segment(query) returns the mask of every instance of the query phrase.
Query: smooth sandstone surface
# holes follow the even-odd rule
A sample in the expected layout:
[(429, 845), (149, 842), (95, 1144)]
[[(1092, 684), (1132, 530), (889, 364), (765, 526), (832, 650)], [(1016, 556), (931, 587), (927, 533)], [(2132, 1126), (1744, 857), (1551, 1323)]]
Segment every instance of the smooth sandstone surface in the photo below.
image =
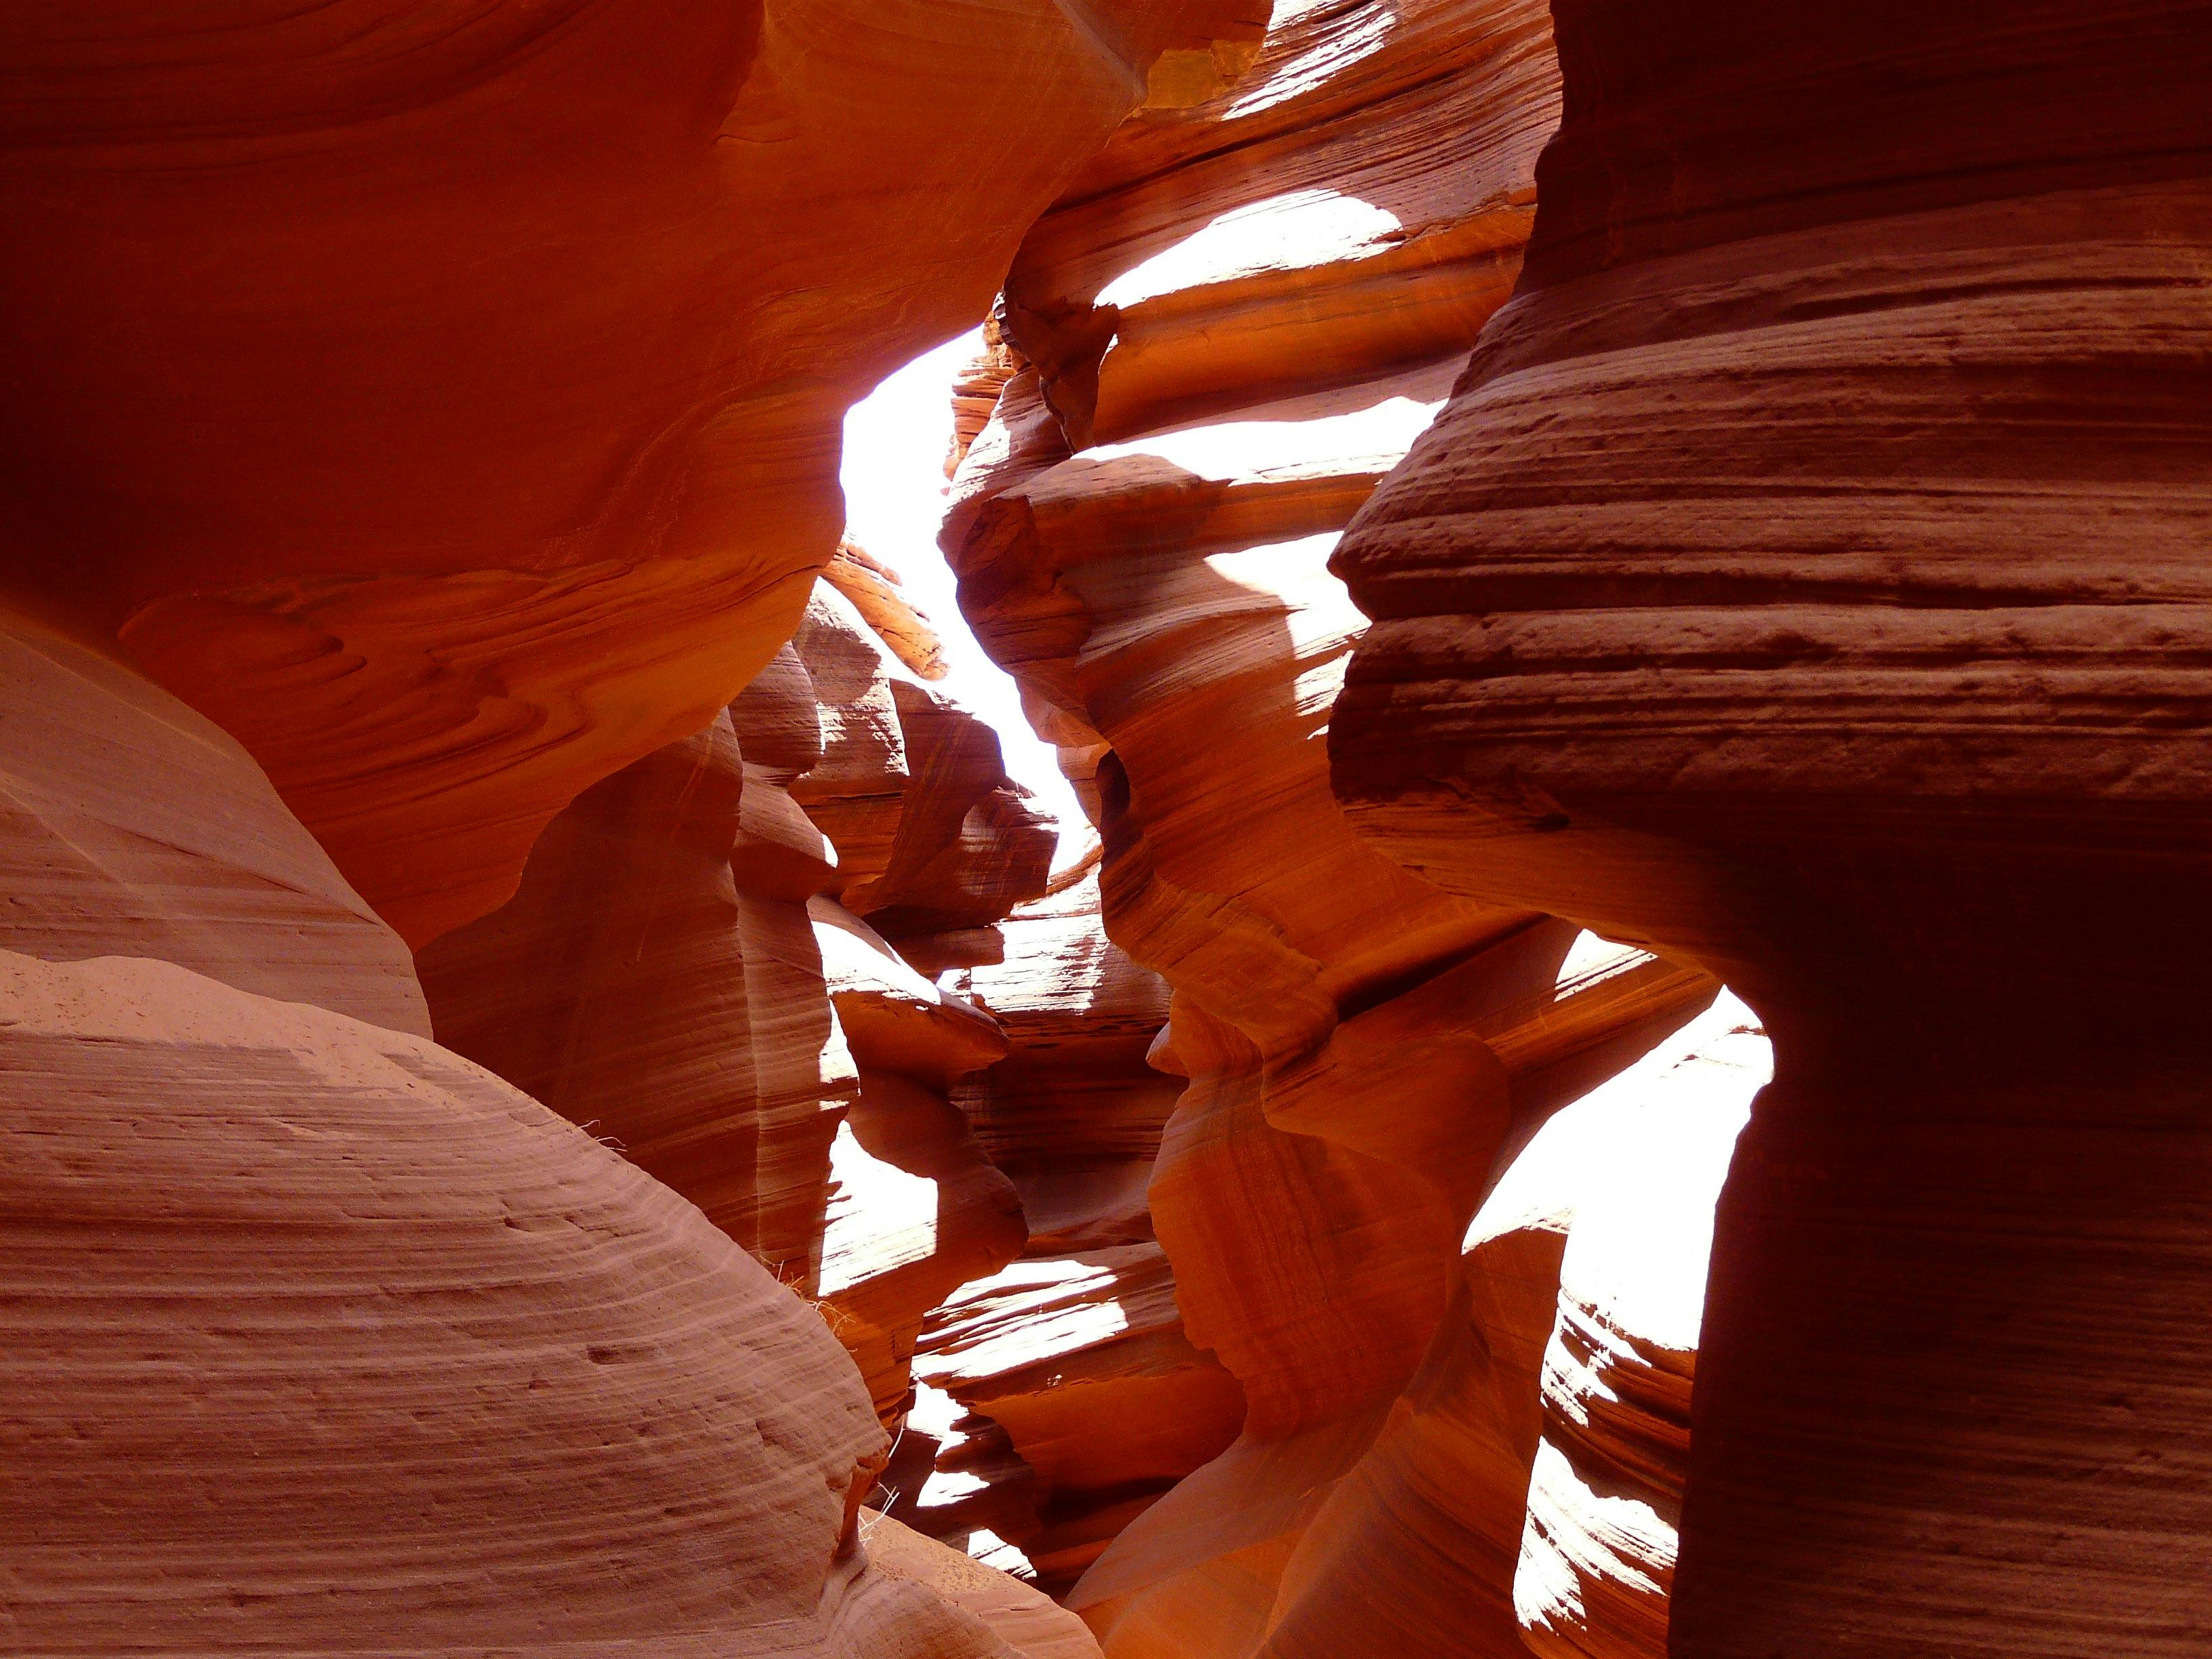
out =
[(9, 1547), (0, 1617), (11, 1645), (41, 1653), (392, 1651), (890, 1656), (998, 1659), (1007, 1651), (981, 1622), (905, 1582), (870, 1572), (853, 1536), (854, 1510), (884, 1449), (866, 1397), (819, 1319), (676, 1194), (485, 1072), (415, 1036), (240, 992), (171, 963), (112, 957), (58, 965), (0, 953), (0, 1061), (11, 1078), (0, 1176), (6, 1463), (0, 1518)]
[(397, 1030), (428, 1036), (430, 1022), (404, 946), (356, 893), (279, 800), (265, 776), (233, 738), (107, 653), (32, 616), (0, 610), (0, 948), (58, 961), (120, 954), (166, 958), (244, 991), (319, 1006)]
[[(1225, 96), (1185, 112), (1135, 117), (1031, 234), (1014, 263), (984, 379), (1006, 373), (993, 421), (966, 448), (943, 539), (978, 635), (1015, 677), (1100, 823), (1105, 930), (1174, 992), (1153, 1064), (1188, 1080), (1150, 1177), (1146, 1200), (1190, 1342), (1218, 1356), (1247, 1407), (1237, 1441), (1128, 1522), (1071, 1595), (1115, 1659), (1351, 1652), (1396, 1620), (1420, 1652), (1520, 1652), (1511, 1592), (1553, 1286), (1542, 1284), (1515, 1336), (1528, 1358), (1510, 1382), (1442, 1333), (1469, 1331), (1462, 1237), (1496, 1169), (1545, 1116), (1638, 1054), (1713, 995), (1710, 978), (1631, 950), (1578, 960), (1576, 928), (1523, 907), (1469, 902), (1409, 872), (1352, 831), (1329, 791), (1326, 738), (1346, 660), (1364, 621), (1327, 568), (1337, 534), (1430, 421), (1481, 324), (1507, 294), (1532, 217), (1534, 157), (1554, 118), (1556, 78), (1540, 6), (1445, 4), (1281, 7), (1255, 65)], [(1407, 1619), (1373, 1561), (1417, 1534), (1442, 1574), (1424, 1615)], [(1468, 1505), (1436, 1507), (1389, 1468), (1452, 1456), (1492, 1471)], [(1125, 1299), (1104, 1261), (1042, 1293), (1079, 1322)]]
[(1345, 536), (1335, 565), (1370, 616), (1331, 733), (1335, 791), (1373, 843), (1465, 896), (1540, 906), (1723, 972), (1773, 1031), (1778, 1063), (1722, 1195), (1699, 1362), (1671, 1638), (1680, 1656), (2194, 1654), (2212, 1639), (2212, 1401), (2194, 1305), (2204, 1294), (2203, 1024), (2185, 973), (2208, 923), (2202, 553), (2212, 522), (2206, 249), (2212, 246), (2212, 13), (2201, 4), (1978, 3), (1792, 10), (1719, 0), (1559, 0), (1565, 122), (1538, 170), (1539, 221), (1517, 297), (1494, 319), (1452, 401)]
[(888, 802), (895, 828), (884, 842), (909, 908), (988, 921), (989, 895), (1051, 855), (1051, 829), (1020, 807), (988, 730), (940, 693), (911, 705), (884, 699), (889, 729), (854, 719), (870, 689), (888, 687), (887, 641), (841, 631), (828, 583), (819, 604), (842, 655), (815, 640), (817, 659), (868, 663), (860, 696), (836, 673), (825, 704), (802, 651), (787, 645), (711, 727), (586, 790), (539, 838), (515, 899), (419, 955), (441, 1038), (592, 1131), (691, 1200), (785, 1282), (812, 1298), (859, 1363), (881, 1418), (896, 1428), (909, 1401), (909, 1364), (925, 1315), (958, 1285), (1004, 1267), (1027, 1242), (1018, 1196), (985, 1157), (946, 1091), (1008, 1051), (992, 1018), (919, 975), (871, 927), (830, 896), (844, 876), (838, 854), (799, 802), (817, 765), (836, 767), (832, 803)]
[(404, 5), (359, 0), (302, 13), (216, 0), (160, 9), (102, 0), (64, 14), (19, 8), (0, 22), (0, 246), (5, 374), (21, 418), (5, 453), (7, 586), (66, 609), (245, 744), (354, 886), (416, 947), (504, 902), (539, 831), (581, 788), (707, 724), (787, 640), (838, 536), (837, 427), (846, 404), (905, 355), (979, 316), (1024, 229), (1131, 106), (1199, 98), (1249, 57), (1266, 14), (1253, 0), (769, 0)]
[(858, 1097), (859, 1079), (823, 988), (820, 959), (804, 898), (741, 893), (732, 872), (744, 796), (751, 788), (727, 714), (702, 735), (647, 757), (585, 793), (539, 838), (516, 896), (499, 911), (428, 946), (418, 958), (441, 1039), (596, 1135), (684, 1195), (781, 1278), (805, 1290), (817, 1282), (830, 1147), (839, 1111)]

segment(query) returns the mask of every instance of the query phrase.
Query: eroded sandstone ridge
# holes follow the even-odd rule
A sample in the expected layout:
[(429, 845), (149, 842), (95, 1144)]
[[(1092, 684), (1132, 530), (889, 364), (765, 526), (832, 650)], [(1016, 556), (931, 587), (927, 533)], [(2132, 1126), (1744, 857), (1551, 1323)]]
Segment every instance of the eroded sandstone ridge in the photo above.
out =
[(1336, 789), (1373, 843), (1470, 898), (1537, 904), (1724, 972), (1773, 1025), (1779, 1066), (1723, 1198), (1698, 1387), (1673, 1644), (1680, 1656), (2199, 1653), (2212, 1638), (2212, 1356), (2197, 1316), (2209, 1285), (2203, 1021), (2187, 970), (2211, 917), (2203, 554), (2212, 541), (2212, 8), (2180, 3), (1773, 7), (1729, 0), (1558, 0), (1566, 113), (1539, 170), (1539, 221), (1517, 297), (1493, 322), (1454, 399), (1345, 538), (1336, 564), (1376, 625), (1361, 643), (1331, 733)]
[[(872, 1067), (942, 1085), (981, 1053), (958, 1011), (882, 955), (837, 979), (854, 1042), (836, 1044), (813, 912), (830, 866), (791, 798), (816, 711), (777, 700), (779, 656), (836, 540), (836, 424), (852, 396), (908, 350), (980, 313), (1023, 228), (1131, 106), (1191, 103), (1243, 65), (1264, 18), (1238, 0), (786, 0), (259, 7), (94, 4), (0, 18), (0, 343), (9, 416), (0, 547), (0, 1063), (8, 1072), (0, 1283), (0, 1632), (33, 1651), (570, 1651), (967, 1659), (1084, 1652), (1089, 1638), (1032, 1596), (892, 1533), (899, 1571), (869, 1566), (858, 1508), (887, 1449), (871, 1392), (821, 1319), (760, 1264), (852, 1262), (830, 1311), (879, 1330), (861, 1358), (896, 1370), (899, 1334), (950, 1285), (1018, 1248), (1018, 1225), (934, 1228), (929, 1250), (823, 1216), (839, 1100), (866, 1161), (920, 1164), (970, 1212), (1012, 1193), (938, 1111), (865, 1128)], [(610, 1006), (567, 1009), (507, 985), (502, 1059), (571, 1099), (603, 1085), (638, 1111), (634, 1161), (430, 1038), (408, 955), (514, 897), (534, 841), (581, 793), (577, 817), (545, 842), (531, 943), (611, 988)], [(884, 878), (956, 915), (1023, 890), (1037, 836), (988, 781), (891, 848)], [(683, 1050), (677, 1017), (727, 1018), (743, 988), (742, 1081)], [(671, 1003), (613, 972), (623, 942), (669, 943)], [(595, 931), (559, 913), (563, 874), (622, 890)], [(638, 1165), (714, 1170), (709, 1218)], [(975, 747), (939, 709), (939, 770), (973, 782)], [(731, 1152), (730, 1099), (753, 1109), (751, 1161)], [(978, 812), (994, 860), (959, 856)], [(665, 831), (657, 867), (623, 826)], [(535, 1046), (568, 1018), (572, 1049)]]
[[(1468, 1226), (1499, 1164), (1538, 1122), (1686, 1019), (1715, 992), (1706, 975), (1598, 943), (1524, 905), (1470, 902), (1412, 873), (1352, 831), (1330, 793), (1324, 739), (1359, 615), (1326, 567), (1338, 533), (1428, 421), (1482, 324), (1508, 294), (1532, 220), (1534, 158), (1555, 120), (1556, 73), (1541, 4), (1284, 5), (1251, 72), (1215, 100), (1133, 118), (1040, 222), (1013, 263), (988, 357), (960, 394), (1004, 380), (994, 415), (961, 461), (944, 542), (978, 635), (1017, 678), (1101, 825), (1103, 919), (1115, 942), (1172, 988), (1171, 1017), (1152, 1061), (1188, 1080), (1149, 1180), (1149, 1215), (1172, 1271), (1186, 1340), (1217, 1355), (1246, 1402), (1235, 1443), (1129, 1522), (1072, 1594), (1114, 1656), (1334, 1656), (1370, 1650), (1379, 1630), (1407, 1655), (1520, 1652), (1513, 1582), (1541, 1413), (1536, 1369), (1554, 1315), (1559, 1233), (1468, 1243)], [(1442, 1492), (1420, 1472), (1455, 1461), (1460, 1476)]]
[(904, 355), (980, 315), (1022, 231), (1133, 104), (1197, 98), (1248, 57), (1266, 12), (1251, 0), (770, 0), (401, 5), (364, 0), (300, 13), (209, 0), (159, 9), (98, 0), (62, 13), (15, 7), (0, 22), (0, 239), (12, 422), (4, 468), (10, 586), (28, 582), (245, 744), (357, 890), (417, 946), (504, 901), (540, 828), (583, 787), (705, 726), (787, 638), (838, 534), (837, 425), (847, 404)]
[[(949, 1091), (1009, 1052), (993, 1017), (922, 975), (891, 946), (902, 916), (983, 926), (1045, 884), (1055, 836), (1003, 773), (996, 737), (953, 701), (913, 679), (890, 647), (927, 637), (927, 624), (887, 578), (872, 605), (889, 632), (878, 635), (825, 580), (799, 635), (702, 734), (650, 755), (578, 798), (539, 837), (514, 899), (419, 953), (438, 1036), (609, 1143), (675, 1188), (794, 1290), (814, 1300), (858, 1361), (887, 1427), (902, 1423), (922, 1317), (961, 1284), (994, 1272), (1023, 1249), (1028, 1237), (1015, 1189), (986, 1159)], [(803, 794), (841, 826), (865, 803), (868, 862), (850, 868), (797, 799)]]
[(8, 1474), (0, 1484), (0, 1626), (12, 1648), (49, 1653), (337, 1650), (481, 1651), (489, 1644), (646, 1653), (1004, 1659), (988, 1624), (904, 1576), (876, 1573), (856, 1543), (857, 1508), (886, 1451), (866, 1391), (820, 1320), (676, 1194), (483, 1070), (432, 1042), (403, 944), (357, 897), (234, 742), (131, 671), (25, 617), (0, 629), (2, 856), (17, 902), (0, 912), (0, 1435)]
[(1008, 1056), (961, 1085), (955, 1095), (987, 1154), (1019, 1191), (1030, 1237), (1020, 1260), (958, 1291), (925, 1323), (915, 1369), (937, 1443), (914, 1474), (896, 1464), (885, 1480), (905, 1484), (917, 1522), (994, 1560), (1009, 1548), (1041, 1584), (1064, 1593), (1127, 1522), (1233, 1442), (1245, 1416), (1244, 1395), (1233, 1375), (1185, 1334), (1172, 1268), (1157, 1237), (1146, 1188), (1181, 1084), (1147, 1062), (1168, 1019), (1169, 987), (1103, 936), (1097, 870), (1076, 866), (1060, 890), (1017, 909), (950, 981), (991, 1013), (1007, 1035)]

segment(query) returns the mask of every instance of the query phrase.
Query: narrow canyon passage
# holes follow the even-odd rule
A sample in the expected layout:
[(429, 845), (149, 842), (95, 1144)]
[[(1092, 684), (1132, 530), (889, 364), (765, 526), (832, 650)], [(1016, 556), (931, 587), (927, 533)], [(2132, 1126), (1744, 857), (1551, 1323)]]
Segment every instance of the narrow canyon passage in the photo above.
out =
[(929, 1659), (2177, 1659), (2212, 1650), (2212, 1203), (2194, 953), (2207, 928), (2205, 584), (2212, 507), (2212, 3), (2014, 0), (1790, 9), (1734, 0), (369, 0), (83, 4), (0, 11), (0, 1652)]

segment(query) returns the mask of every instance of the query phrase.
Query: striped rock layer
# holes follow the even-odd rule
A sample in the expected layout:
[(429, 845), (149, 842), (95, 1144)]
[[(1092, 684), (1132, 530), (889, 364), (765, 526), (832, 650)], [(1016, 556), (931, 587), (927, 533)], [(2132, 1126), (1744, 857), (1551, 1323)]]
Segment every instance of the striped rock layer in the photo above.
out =
[(2202, 1021), (2187, 970), (2212, 914), (2204, 549), (2212, 527), (2212, 8), (2167, 0), (1778, 9), (1735, 0), (1559, 0), (1565, 115), (1537, 171), (1538, 222), (1516, 297), (1492, 323), (1449, 404), (1344, 538), (1335, 565), (1370, 616), (1331, 733), (1335, 791), (1372, 843), (1470, 899), (1539, 906), (1722, 972), (1773, 1030), (1778, 1065), (1723, 1195), (1698, 1373), (1672, 1643), (1682, 1656), (2196, 1653), (2212, 1636), (2212, 1352), (2194, 1315), (2212, 1275)]
[(40, 874), (0, 915), (0, 1439), (8, 1474), (0, 1486), (0, 1629), (11, 1650), (55, 1654), (606, 1653), (823, 1659), (1006, 1659), (1008, 1652), (1081, 1652), (1001, 1642), (994, 1622), (1036, 1626), (1038, 1609), (870, 1565), (857, 1510), (888, 1449), (862, 1381), (817, 1314), (668, 1187), (486, 1071), (430, 1041), (404, 945), (353, 891), (239, 746), (130, 669), (32, 619), (0, 628), (0, 746), (7, 786), (0, 858)]
[[(1328, 565), (1340, 532), (1430, 420), (1479, 330), (1510, 291), (1533, 220), (1535, 155), (1556, 120), (1557, 71), (1540, 4), (1436, 2), (1280, 6), (1255, 67), (1215, 100), (1133, 118), (1037, 225), (1014, 260), (985, 379), (1006, 373), (995, 413), (962, 459), (943, 542), (979, 637), (1015, 677), (1100, 826), (1105, 931), (1173, 993), (1153, 1064), (1187, 1080), (1148, 1182), (1149, 1217), (1172, 1273), (1182, 1340), (1212, 1352), (1244, 1396), (1238, 1437), (1121, 1530), (1071, 1595), (1115, 1659), (1324, 1656), (1366, 1650), (1377, 1628), (1410, 1655), (1522, 1652), (1512, 1589), (1540, 1411), (1536, 1363), (1553, 1316), (1557, 1245), (1470, 1269), (1463, 1237), (1498, 1166), (1545, 1116), (1636, 1056), (1714, 994), (1710, 977), (1631, 949), (1577, 952), (1577, 929), (1532, 905), (1469, 900), (1411, 872), (1355, 832), (1330, 793), (1327, 736), (1361, 617)], [(1461, 1506), (1423, 1505), (1384, 1466), (1459, 1443), (1474, 1486)], [(1395, 1577), (1359, 1566), (1411, 1529), (1434, 1547), (1425, 1610), (1407, 1616)], [(1453, 1363), (1448, 1325), (1481, 1346), (1474, 1305), (1521, 1284), (1493, 1313), (1526, 1364)], [(1425, 1424), (1431, 1450), (1409, 1455), (1390, 1431), (1419, 1397), (1458, 1402)], [(1103, 1281), (1129, 1271), (1120, 1245), (1079, 1259)], [(1074, 1318), (1108, 1298), (1036, 1286)]]
[(705, 726), (787, 639), (838, 537), (837, 436), (845, 406), (902, 358), (980, 315), (1024, 230), (1132, 106), (1196, 98), (1249, 56), (1266, 11), (1250, 0), (650, 0), (650, 3), (350, 0), (301, 12), (225, 0), (161, 7), (95, 0), (59, 20), (33, 8), (0, 21), (0, 289), (12, 433), (0, 471), (12, 507), (0, 536), (7, 590), (64, 611), (242, 742), (356, 888), (416, 946), (490, 910), (510, 896), (537, 832), (585, 786)]

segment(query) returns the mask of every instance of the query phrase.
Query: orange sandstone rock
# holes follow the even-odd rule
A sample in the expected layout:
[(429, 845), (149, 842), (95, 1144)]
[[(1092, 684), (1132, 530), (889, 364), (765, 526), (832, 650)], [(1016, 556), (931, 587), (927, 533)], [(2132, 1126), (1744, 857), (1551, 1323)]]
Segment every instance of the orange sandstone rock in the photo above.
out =
[(899, 1421), (910, 1401), (910, 1366), (926, 1316), (961, 1285), (988, 1276), (1018, 1255), (1029, 1239), (1020, 1201), (1011, 1182), (989, 1164), (946, 1091), (956, 1081), (1005, 1055), (1006, 1041), (990, 1017), (921, 977), (864, 923), (823, 897), (811, 907), (828, 993), (859, 1066), (860, 1091), (831, 1152), (835, 1183), (824, 1237), (820, 1292), (833, 1328), (858, 1359), (886, 1422)]
[(848, 538), (842, 540), (821, 577), (847, 599), (905, 667), (923, 680), (940, 680), (950, 672), (940, 641), (927, 616), (911, 604), (902, 592), (901, 577)]
[(2197, 1653), (2212, 1639), (2212, 1400), (2204, 1337), (2203, 1022), (2187, 972), (2212, 913), (2207, 869), (2203, 552), (2212, 517), (2208, 248), (2212, 248), (2212, 9), (2195, 2), (2094, 6), (2065, 0), (1792, 10), (1723, 0), (1559, 0), (1566, 116), (1539, 170), (1539, 221), (1518, 295), (1493, 321), (1452, 402), (1346, 536), (1336, 565), (1372, 617), (1331, 732), (1336, 792), (1376, 844), (1468, 897), (1546, 908), (1723, 970), (1773, 1030), (1778, 1061), (1722, 1196), (1698, 1364), (1670, 1650), (1681, 1656)]
[[(1133, 119), (1031, 234), (1007, 279), (1004, 337), (1023, 361), (961, 467), (944, 539), (970, 618), (1091, 791), (1104, 839), (1103, 919), (1116, 944), (1173, 987), (1172, 1018), (1154, 1062), (1188, 1079), (1149, 1183), (1149, 1212), (1172, 1268), (1184, 1334), (1237, 1378), (1249, 1408), (1237, 1443), (1131, 1522), (1073, 1595), (1115, 1657), (1351, 1652), (1385, 1620), (1389, 1575), (1355, 1566), (1418, 1529), (1439, 1571), (1413, 1651), (1517, 1652), (1511, 1581), (1539, 1415), (1533, 1379), (1551, 1314), (1547, 1284), (1516, 1326), (1520, 1370), (1478, 1364), (1470, 1316), (1462, 1235), (1498, 1164), (1550, 1112), (1638, 1054), (1714, 994), (1710, 977), (1633, 951), (1575, 959), (1577, 928), (1523, 907), (1472, 903), (1408, 872), (1352, 832), (1329, 791), (1324, 738), (1360, 617), (1326, 567), (1337, 535), (1431, 418), (1476, 331), (1509, 290), (1532, 215), (1534, 156), (1553, 120), (1556, 82), (1540, 5), (1438, 3), (1286, 7), (1248, 77), (1216, 101)], [(1489, 1472), (1466, 1506), (1426, 1505), (1404, 1468), (1449, 1457)]]
[(1038, 1591), (885, 1516), (869, 1516), (861, 1523), (870, 1563), (881, 1577), (922, 1584), (941, 1600), (975, 1617), (1021, 1659), (1098, 1659), (1097, 1643), (1080, 1620)]
[(827, 581), (817, 584), (792, 645), (813, 685), (819, 754), (813, 765), (788, 785), (791, 794), (837, 848), (837, 868), (830, 890), (840, 898), (881, 876), (889, 866), (902, 815), (904, 792), (912, 775), (899, 708), (890, 688), (902, 667), (847, 597)]
[(428, 1036), (429, 1019), (404, 946), (358, 896), (280, 802), (264, 775), (234, 739), (106, 653), (27, 615), (0, 612), (0, 948), (58, 961), (112, 955), (162, 957), (249, 993), (323, 1006), (374, 1024)]
[(687, 1198), (789, 1283), (811, 1289), (817, 1275), (830, 1148), (838, 1114), (858, 1097), (858, 1077), (823, 989), (820, 959), (803, 899), (741, 892), (732, 873), (744, 794), (751, 791), (727, 714), (701, 736), (660, 751), (591, 788), (547, 828), (509, 904), (420, 952), (422, 976), (441, 1040), (595, 1133)]
[(1133, 105), (1201, 96), (1247, 53), (1266, 17), (1256, 0), (874, 0), (429, 4), (362, 0), (302, 15), (199, 0), (160, 10), (99, 0), (63, 20), (25, 10), (0, 23), (1, 296), (14, 437), (6, 448), (6, 584), (67, 608), (245, 744), (355, 886), (416, 947), (506, 900), (538, 832), (583, 787), (702, 728), (788, 637), (837, 533), (837, 422), (852, 398), (908, 352), (980, 315), (1024, 228)]
[(1183, 1337), (1170, 1269), (1153, 1236), (1145, 1188), (1178, 1086), (1145, 1059), (1167, 1016), (1168, 988), (1103, 936), (1095, 866), (988, 929), (906, 939), (900, 947), (915, 960), (959, 959), (946, 980), (992, 1013), (1010, 1046), (1006, 1057), (956, 1085), (953, 1095), (987, 1153), (1018, 1190), (1030, 1232), (1023, 1259), (959, 1291), (925, 1324), (915, 1365), (924, 1402), (885, 1478), (902, 1493), (894, 1511), (992, 1561), (1006, 1560), (1050, 1589), (1065, 1590), (1136, 1512), (1233, 1441), (1243, 1415), (1243, 1392), (1226, 1370)]

